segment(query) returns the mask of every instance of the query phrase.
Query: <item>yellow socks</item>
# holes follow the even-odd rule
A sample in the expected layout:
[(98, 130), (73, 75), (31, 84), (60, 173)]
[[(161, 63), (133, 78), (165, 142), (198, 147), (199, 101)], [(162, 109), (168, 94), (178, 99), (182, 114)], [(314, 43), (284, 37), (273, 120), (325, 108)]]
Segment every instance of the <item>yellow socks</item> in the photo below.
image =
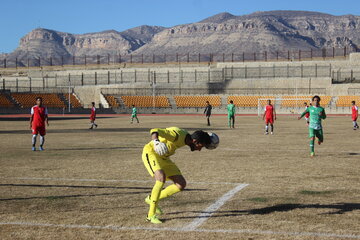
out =
[(154, 214), (155, 216), (156, 207), (157, 203), (159, 200), (160, 192), (162, 192), (162, 188), (164, 184), (163, 182), (157, 181), (156, 182), (152, 190), (150, 199), (151, 199), (150, 207), (149, 210), (148, 214), (148, 218), (151, 218)]
[(177, 184), (173, 184), (171, 185), (170, 185), (163, 190), (161, 191), (160, 195), (159, 200), (166, 198), (172, 195), (181, 191), (176, 185)]

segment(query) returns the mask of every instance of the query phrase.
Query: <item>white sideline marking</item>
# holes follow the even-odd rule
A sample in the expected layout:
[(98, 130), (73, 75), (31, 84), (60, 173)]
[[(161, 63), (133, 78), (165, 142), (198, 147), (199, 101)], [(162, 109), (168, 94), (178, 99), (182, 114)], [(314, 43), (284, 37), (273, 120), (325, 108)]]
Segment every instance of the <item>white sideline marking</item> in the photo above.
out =
[[(84, 182), (129, 182), (142, 183), (155, 182), (152, 180), (137, 180), (117, 179), (78, 179), (58, 178), (42, 178), (22, 177), (12, 177), (8, 178), (4, 177), (0, 177), (0, 179), (6, 179), (25, 180), (40, 180), (59, 181), (65, 181)], [(203, 184), (222, 185), (236, 185), (240, 183), (222, 182), (196, 182), (198, 181), (191, 182), (191, 181), (188, 183), (199, 184)]]
[(221, 197), (214, 203), (204, 210), (204, 212), (202, 213), (195, 219), (189, 224), (182, 229), (186, 230), (191, 231), (196, 229), (201, 225), (217, 210), (222, 206), (238, 192), (247, 186), (249, 185), (247, 184), (239, 184), (234, 188), (226, 193)]
[(115, 230), (119, 231), (130, 230), (136, 230), (159, 231), (163, 231), (186, 232), (198, 232), (229, 233), (248, 233), (252, 234), (273, 235), (281, 235), (300, 236), (323, 237), (328, 237), (356, 239), (360, 239), (360, 235), (354, 235), (348, 234), (344, 235), (329, 233), (307, 232), (287, 232), (279, 231), (281, 232), (260, 230), (242, 229), (196, 229), (192, 230), (181, 228), (171, 228), (139, 227), (126, 227), (110, 225), (106, 226), (86, 225), (81, 225), (59, 224), (38, 223), (26, 222), (0, 222), (0, 225), (15, 225), (33, 227), (52, 227), (74, 229), (86, 229)]

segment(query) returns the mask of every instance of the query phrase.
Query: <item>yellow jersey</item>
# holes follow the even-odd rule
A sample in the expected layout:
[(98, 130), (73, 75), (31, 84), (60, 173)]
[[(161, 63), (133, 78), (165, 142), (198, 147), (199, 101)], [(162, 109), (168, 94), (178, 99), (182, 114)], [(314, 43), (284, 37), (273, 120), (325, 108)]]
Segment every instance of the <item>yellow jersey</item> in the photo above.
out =
[[(174, 154), (176, 149), (177, 149), (186, 145), (185, 143), (185, 139), (188, 134), (189, 134), (186, 130), (178, 128), (179, 127), (171, 127), (163, 129), (159, 128), (155, 128), (150, 130), (150, 134), (157, 132), (158, 134), (159, 141), (164, 143), (166, 144), (168, 149), (168, 153), (164, 155), (164, 157), (168, 157)], [(147, 146), (151, 146), (153, 150), (153, 141), (152, 141), (147, 144)]]

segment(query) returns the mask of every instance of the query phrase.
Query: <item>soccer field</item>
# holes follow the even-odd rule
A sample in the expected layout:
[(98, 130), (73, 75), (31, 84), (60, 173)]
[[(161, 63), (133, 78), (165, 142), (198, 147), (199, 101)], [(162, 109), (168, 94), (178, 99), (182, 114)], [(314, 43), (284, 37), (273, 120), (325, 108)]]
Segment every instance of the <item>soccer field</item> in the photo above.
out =
[[(205, 116), (143, 116), (139, 115), (140, 124), (130, 124), (129, 116), (96, 119), (99, 126), (96, 130), (89, 130), (89, 119), (50, 120), (43, 152), (31, 152), (31, 135), (27, 121), (0, 121), (1, 152), (0, 159), (0, 239), (222, 239), (360, 239), (360, 150), (359, 145), (360, 131), (353, 131), (350, 117), (328, 117), (324, 122), (324, 144), (315, 147), (316, 157), (310, 158), (308, 131), (304, 119), (298, 121), (295, 116), (280, 116), (275, 123), (275, 135), (264, 135), (264, 124), (260, 118), (253, 116), (237, 116), (234, 129), (227, 129), (227, 116), (212, 116), (212, 127), (207, 127)], [(191, 152), (187, 146), (180, 149), (172, 157), (188, 181), (187, 190), (160, 202), (164, 213), (161, 217), (163, 224), (155, 225), (144, 221), (149, 207), (143, 200), (150, 192), (154, 182), (143, 165), (141, 157), (143, 145), (150, 141), (149, 130), (155, 127), (165, 128), (171, 126), (184, 128), (191, 132), (198, 129), (216, 132), (220, 138), (220, 147), (211, 151), (205, 149), (200, 152)]]

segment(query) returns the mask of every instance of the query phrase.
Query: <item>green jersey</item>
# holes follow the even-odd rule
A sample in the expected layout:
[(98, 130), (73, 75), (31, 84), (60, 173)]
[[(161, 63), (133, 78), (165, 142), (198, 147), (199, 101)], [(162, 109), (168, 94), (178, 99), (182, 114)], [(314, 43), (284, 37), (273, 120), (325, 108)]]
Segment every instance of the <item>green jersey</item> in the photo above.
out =
[(233, 104), (228, 104), (227, 107), (228, 115), (235, 115), (235, 105)]
[(311, 128), (317, 130), (322, 129), (321, 119), (326, 119), (326, 116), (324, 108), (320, 106), (316, 107), (314, 106), (310, 106), (302, 113), (301, 117), (302, 117), (307, 113), (311, 114), (310, 115), (309, 120), (310, 120), (309, 124), (309, 128)]
[(137, 115), (137, 110), (134, 106), (132, 109), (132, 115)]

